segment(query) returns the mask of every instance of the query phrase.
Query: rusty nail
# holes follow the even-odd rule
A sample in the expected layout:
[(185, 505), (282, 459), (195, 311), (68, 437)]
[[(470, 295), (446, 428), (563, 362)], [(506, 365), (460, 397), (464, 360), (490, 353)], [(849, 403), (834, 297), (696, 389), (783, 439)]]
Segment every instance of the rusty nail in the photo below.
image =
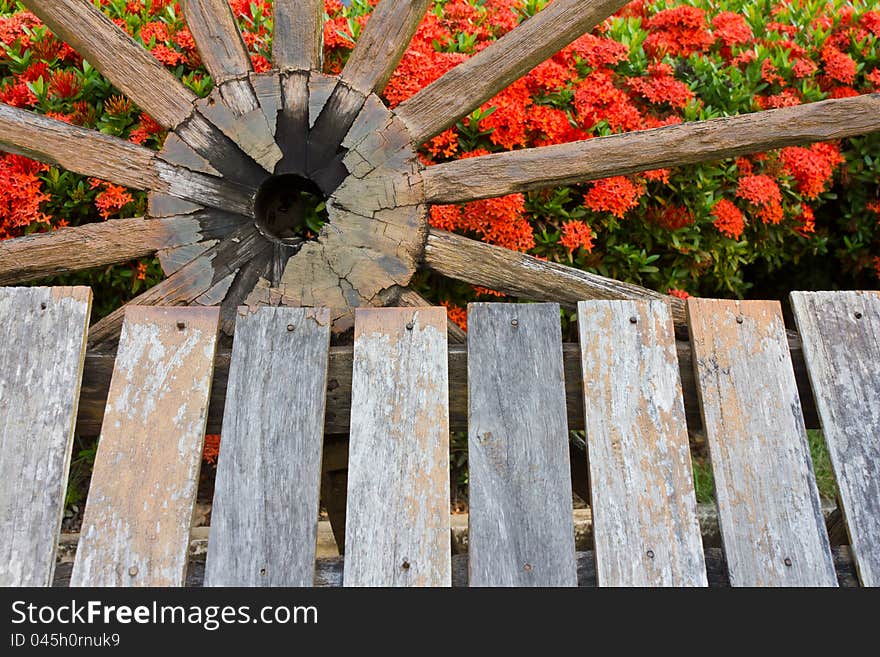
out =
[(784, 563), (787, 567), (791, 567), (792, 566), (792, 562), (791, 558), (787, 557), (784, 559)]
[(410, 563), (408, 560), (404, 560), (402, 564), (402, 568), (407, 571), (410, 567)]
[(179, 330), (181, 330), (185, 329), (186, 325), (185, 322), (181, 321), (178, 321), (176, 325)]
[(290, 332), (294, 331), (295, 327), (293, 324), (288, 324), (287, 327), (287, 331)]
[(861, 319), (863, 315), (862, 314), (861, 312), (855, 312), (854, 315), (855, 319)]
[(511, 321), (511, 325), (515, 327), (519, 326), (518, 325), (518, 320), (516, 319), (512, 319)]
[(412, 321), (411, 321), (406, 324), (406, 330), (410, 330), (409, 331), (413, 330), (414, 326), (414, 322)]
[(738, 324), (742, 324), (744, 320), (742, 316), (737, 316), (736, 321)]
[(264, 568), (260, 570), (260, 574), (261, 576), (265, 576), (266, 574), (266, 569)]
[(47, 308), (47, 304), (46, 302), (42, 302), (40, 305), (41, 309), (44, 310)]
[(531, 564), (527, 563), (524, 566), (524, 570), (527, 572), (531, 572), (533, 567), (532, 566)]
[(655, 555), (654, 554), (653, 550), (648, 549), (646, 555), (647, 553), (648, 558), (653, 559)]
[(139, 571), (137, 566), (133, 566), (129, 568), (128, 572), (131, 577), (135, 577), (138, 573)]
[(629, 322), (632, 324), (636, 324), (638, 320), (636, 316), (632, 316), (629, 318)]

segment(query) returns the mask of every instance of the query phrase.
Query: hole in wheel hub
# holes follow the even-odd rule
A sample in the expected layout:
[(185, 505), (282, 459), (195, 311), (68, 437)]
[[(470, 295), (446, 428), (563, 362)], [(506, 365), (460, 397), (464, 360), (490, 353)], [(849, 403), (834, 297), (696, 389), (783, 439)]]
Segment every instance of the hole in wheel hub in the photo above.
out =
[(269, 177), (260, 186), (255, 197), (254, 205), (255, 221), (257, 227), (263, 235), (272, 240), (286, 244), (297, 244), (309, 239), (314, 239), (328, 219), (325, 196), (319, 187), (309, 179), (295, 174), (283, 174)]

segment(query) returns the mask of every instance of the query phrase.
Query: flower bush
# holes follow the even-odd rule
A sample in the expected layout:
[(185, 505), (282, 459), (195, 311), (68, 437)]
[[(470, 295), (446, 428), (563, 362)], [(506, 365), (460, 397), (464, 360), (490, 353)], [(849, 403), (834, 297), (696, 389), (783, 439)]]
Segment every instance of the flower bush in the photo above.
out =
[[(431, 209), (431, 224), (513, 249), (678, 295), (773, 296), (794, 287), (876, 287), (880, 267), (880, 134), (790, 148), (735, 159), (616, 177), (590, 183)], [(454, 159), (872, 92), (880, 90), (880, 15), (872, 0), (693, 0), (689, 2), (636, 0), (420, 149), (425, 165)], [(165, 132), (14, 0), (0, 0), (0, 101), (160, 149)], [(145, 212), (145, 194), (12, 155), (0, 154), (0, 239)], [(544, 7), (548, 0), (451, 0), (434, 2), (383, 95), (392, 108)], [(142, 43), (199, 96), (207, 95), (212, 86), (175, 0), (96, 0), (109, 17)], [(63, 282), (85, 282), (96, 288), (96, 313), (102, 315), (162, 277), (156, 260), (147, 260), (64, 277)], [(339, 73), (376, 2), (326, 0), (325, 69)], [(273, 4), (267, 0), (231, 0), (257, 71), (269, 69)], [(492, 292), (421, 273), (415, 283), (424, 294), (448, 306), (452, 317), (464, 325), (464, 303)]]

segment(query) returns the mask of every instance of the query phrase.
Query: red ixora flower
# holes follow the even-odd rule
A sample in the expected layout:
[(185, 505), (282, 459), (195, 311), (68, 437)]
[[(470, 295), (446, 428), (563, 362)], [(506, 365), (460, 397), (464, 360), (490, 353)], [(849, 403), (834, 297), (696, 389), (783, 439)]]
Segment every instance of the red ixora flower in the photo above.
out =
[(807, 199), (815, 199), (824, 191), (836, 168), (845, 161), (838, 147), (833, 144), (825, 143), (818, 143), (807, 147), (791, 147), (783, 148), (780, 152), (780, 159), (783, 164), (784, 170), (795, 179), (797, 191)]
[(644, 43), (645, 51), (654, 58), (659, 58), (665, 55), (680, 55), (685, 57), (693, 53), (707, 50), (714, 40), (707, 30), (705, 11), (695, 7), (683, 6), (660, 11), (644, 23), (649, 33)]
[(754, 38), (753, 32), (743, 16), (739, 14), (725, 11), (718, 14), (712, 20), (712, 25), (714, 33), (718, 39), (728, 47), (748, 43)]
[(743, 214), (740, 210), (734, 203), (727, 199), (720, 199), (713, 207), (711, 213), (714, 217), (713, 223), (719, 232), (731, 238), (738, 239), (744, 233), (745, 222)]
[(683, 206), (671, 205), (658, 209), (652, 209), (650, 216), (657, 224), (669, 230), (676, 230), (691, 225), (695, 222), (695, 218), (688, 208)]
[(827, 45), (822, 51), (821, 55), (826, 74), (832, 79), (847, 85), (854, 81), (857, 67), (855, 61), (847, 54), (837, 49)]
[(562, 231), (562, 236), (559, 242), (561, 245), (568, 249), (570, 253), (579, 248), (583, 248), (587, 253), (592, 252), (593, 244), (593, 236), (591, 228), (587, 223), (580, 221), (568, 221), (563, 224)]
[(74, 71), (56, 71), (51, 76), (49, 82), (49, 92), (53, 95), (59, 98), (66, 99), (75, 97), (80, 91), (82, 87), (78, 74)]
[(98, 194), (95, 201), (96, 206), (103, 219), (109, 219), (112, 215), (117, 213), (134, 200), (131, 194), (123, 187), (107, 183), (105, 183), (105, 190)]
[(637, 206), (640, 198), (645, 193), (645, 189), (642, 185), (638, 185), (628, 178), (623, 176), (617, 176), (596, 181), (593, 186), (584, 196), (584, 206), (595, 212), (609, 212), (613, 215), (622, 219), (627, 211)]
[(781, 192), (776, 182), (768, 176), (763, 174), (743, 176), (739, 179), (736, 196), (747, 201), (757, 209), (757, 216), (766, 223), (779, 224), (783, 218), (783, 209), (781, 203)]

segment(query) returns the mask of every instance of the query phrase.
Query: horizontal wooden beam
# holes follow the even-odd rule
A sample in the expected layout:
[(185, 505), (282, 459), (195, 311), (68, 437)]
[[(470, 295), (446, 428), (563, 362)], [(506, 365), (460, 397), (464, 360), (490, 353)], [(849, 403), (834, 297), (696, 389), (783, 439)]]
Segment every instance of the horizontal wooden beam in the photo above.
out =
[(455, 234), (430, 228), (424, 258), (426, 266), (445, 276), (533, 301), (554, 301), (574, 310), (578, 301), (593, 299), (659, 300), (668, 303), (675, 323), (686, 324), (685, 302), (681, 299), (667, 295), (636, 285), (619, 281), (556, 263), (540, 260), (532, 256), (474, 240)]
[[(115, 357), (112, 352), (90, 349), (87, 354), (77, 424), (78, 435), (99, 435)], [(325, 432), (329, 434), (343, 434), (348, 432), (351, 407), (351, 391), (353, 347), (331, 347), (329, 365)], [(454, 431), (466, 430), (468, 410), (467, 369), (467, 345), (450, 344), (448, 348), (450, 428)], [(566, 343), (563, 348), (566, 400), (569, 428), (575, 430), (584, 430), (583, 398), (579, 345)], [(688, 428), (692, 434), (700, 433), (702, 425), (694, 376), (691, 347), (687, 341), (677, 341), (678, 363), (682, 380)], [(229, 349), (219, 349), (216, 361), (208, 423), (208, 433), (220, 433), (224, 408), (231, 353)], [(819, 428), (818, 419), (799, 340), (790, 338), (789, 343), (806, 424), (810, 428)]]
[(556, 145), (505, 152), (439, 164), (428, 168), (422, 173), (426, 198), (429, 203), (457, 203), (656, 169), (709, 161), (793, 145), (844, 138), (880, 130), (880, 93), (822, 101), (798, 106), (639, 131)]
[(406, 124), (415, 142), (420, 143), (438, 134), (478, 107), (626, 4), (627, 0), (556, 0), (488, 47), (456, 67), (399, 105), (395, 111)]

